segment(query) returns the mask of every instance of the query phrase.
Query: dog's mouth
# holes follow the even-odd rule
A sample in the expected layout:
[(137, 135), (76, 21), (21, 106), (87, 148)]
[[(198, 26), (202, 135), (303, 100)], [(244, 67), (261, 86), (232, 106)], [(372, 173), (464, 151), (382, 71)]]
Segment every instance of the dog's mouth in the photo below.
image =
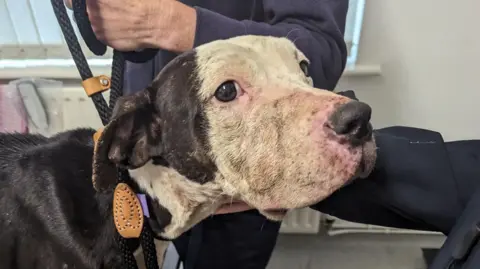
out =
[[(270, 219), (276, 220), (280, 220), (291, 210), (305, 207), (318, 202), (311, 199), (299, 201), (297, 200), (288, 202), (278, 201), (270, 201), (262, 199), (255, 203), (251, 203), (247, 200), (237, 197), (224, 202), (217, 210), (215, 214), (222, 214), (233, 213), (256, 209), (263, 215)], [(356, 179), (368, 177), (374, 169), (376, 158), (376, 145), (374, 135), (370, 135), (362, 144), (357, 146), (356, 152), (351, 156), (357, 158), (355, 165), (352, 170), (349, 179), (344, 178), (340, 180), (344, 182), (339, 187), (351, 184)], [(318, 184), (318, 187), (310, 184), (304, 188), (306, 189), (300, 189), (299, 193), (308, 193), (307, 197), (313, 197), (319, 193), (322, 193), (317, 189), (321, 188), (321, 184)]]
[(372, 138), (364, 144), (362, 145), (362, 149), (361, 158), (358, 166), (356, 176), (354, 177), (364, 178), (370, 175), (375, 165), (376, 157), (376, 147), (373, 136), (372, 137)]

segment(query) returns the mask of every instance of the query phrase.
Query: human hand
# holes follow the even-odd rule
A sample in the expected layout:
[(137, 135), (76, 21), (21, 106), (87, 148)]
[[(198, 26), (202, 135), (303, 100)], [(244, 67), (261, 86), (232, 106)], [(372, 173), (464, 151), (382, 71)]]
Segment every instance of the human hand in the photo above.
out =
[(236, 213), (246, 211), (253, 209), (252, 207), (243, 202), (239, 201), (233, 201), (233, 202), (222, 205), (220, 208), (218, 208), (214, 214), (215, 215), (228, 214), (232, 213)]
[[(86, 0), (87, 11), (92, 28), (98, 40), (109, 46), (121, 51), (129, 51), (146, 48), (159, 48), (170, 49), (166, 43), (168, 38), (169, 28), (175, 28), (169, 23), (176, 14), (174, 9), (178, 8), (176, 0)], [(72, 8), (72, 0), (64, 0), (67, 7)]]

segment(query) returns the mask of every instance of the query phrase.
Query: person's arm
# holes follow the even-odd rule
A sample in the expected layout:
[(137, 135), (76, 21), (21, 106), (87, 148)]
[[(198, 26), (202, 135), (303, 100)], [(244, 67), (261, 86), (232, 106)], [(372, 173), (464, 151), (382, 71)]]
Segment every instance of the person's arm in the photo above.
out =
[(376, 167), (373, 173), (366, 179), (359, 179), (337, 191), (312, 208), (348, 221), (392, 227), (412, 229), (438, 231), (448, 234), (465, 207), (472, 194), (480, 185), (480, 160), (477, 156), (480, 151), (480, 140), (444, 142), (442, 136), (437, 132), (423, 129), (408, 127), (391, 127), (377, 130), (375, 134), (378, 150), (378, 155)]
[(257, 22), (246, 20), (239, 21), (201, 7), (191, 8), (181, 3), (174, 1), (169, 4), (169, 16), (159, 17), (158, 25), (171, 25), (168, 29), (158, 26), (157, 45), (164, 49), (181, 52), (211, 41), (243, 35), (256, 35), (286, 37), (293, 41), (297, 46), (311, 61), (310, 70), (315, 87), (330, 90), (335, 87), (345, 67), (347, 52), (344, 36), (345, 21), (348, 8), (348, 0), (263, 0), (264, 11), (268, 17), (266, 22)]
[[(87, 0), (87, 10), (93, 30), (99, 40), (111, 47), (121, 51), (129, 51), (141, 48), (158, 48), (176, 53), (180, 53), (211, 41), (245, 35), (254, 35), (286, 37), (293, 41), (296, 45), (309, 59), (311, 63), (309, 69), (315, 87), (333, 91), (345, 67), (347, 55), (347, 50), (344, 38), (344, 30), (349, 0), (263, 0), (263, 8), (267, 18), (264, 22), (256, 22), (248, 19), (242, 20), (236, 20), (201, 7), (191, 7), (175, 0), (144, 0), (140, 1), (118, 0)], [(71, 0), (65, 0), (67, 5), (71, 7)]]

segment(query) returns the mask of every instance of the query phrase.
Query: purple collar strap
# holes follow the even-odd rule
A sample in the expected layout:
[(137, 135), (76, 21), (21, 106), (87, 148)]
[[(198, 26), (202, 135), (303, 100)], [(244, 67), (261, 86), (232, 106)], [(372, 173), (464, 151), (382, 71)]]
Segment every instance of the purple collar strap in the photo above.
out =
[(138, 194), (137, 192), (137, 196), (139, 200), (142, 207), (143, 214), (148, 218), (150, 218), (149, 210), (147, 202), (147, 198), (146, 198), (145, 194)]

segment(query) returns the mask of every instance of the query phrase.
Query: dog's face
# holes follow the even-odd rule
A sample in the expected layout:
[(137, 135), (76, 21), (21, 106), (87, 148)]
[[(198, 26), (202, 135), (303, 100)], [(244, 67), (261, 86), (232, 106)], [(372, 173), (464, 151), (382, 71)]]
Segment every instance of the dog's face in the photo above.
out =
[[(165, 67), (149, 88), (134, 95), (121, 98), (116, 107), (112, 121), (105, 130), (100, 143), (102, 150), (97, 150), (97, 164), (106, 159), (128, 168), (132, 176), (143, 190), (160, 203), (156, 205), (157, 221), (162, 223), (162, 236), (174, 237), (210, 214), (229, 199), (239, 199), (260, 210), (267, 218), (280, 220), (288, 209), (304, 207), (324, 199), (351, 179), (368, 175), (375, 164), (375, 145), (369, 121), (371, 111), (367, 105), (328, 91), (313, 88), (311, 79), (308, 75), (308, 59), (286, 38), (243, 36), (206, 44), (179, 56)], [(106, 188), (115, 182), (101, 179), (101, 169), (96, 170), (98, 188)], [(165, 220), (165, 212), (172, 215)]]

